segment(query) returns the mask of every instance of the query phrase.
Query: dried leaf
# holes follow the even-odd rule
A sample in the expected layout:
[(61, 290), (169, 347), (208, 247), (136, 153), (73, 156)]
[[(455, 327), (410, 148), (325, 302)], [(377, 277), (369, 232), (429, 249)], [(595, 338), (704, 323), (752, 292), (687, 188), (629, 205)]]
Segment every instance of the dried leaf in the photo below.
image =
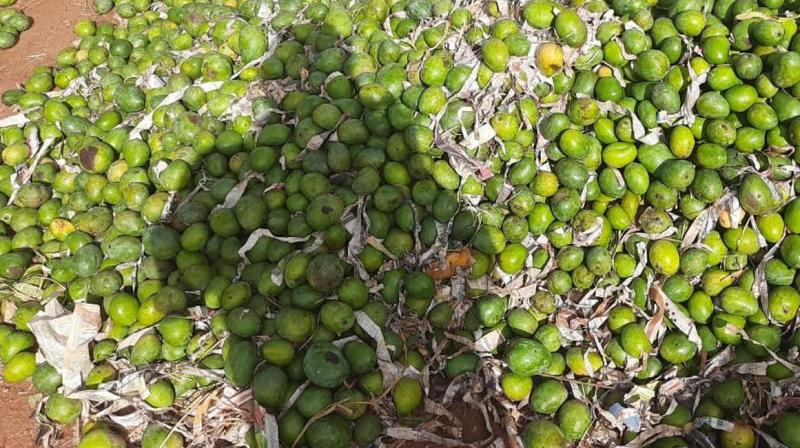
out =
[(230, 190), (226, 196), (223, 203), (217, 205), (213, 210), (222, 209), (228, 209), (235, 206), (244, 193), (250, 181), (254, 178), (263, 181), (263, 177), (261, 174), (254, 172), (248, 172), (241, 181)]
[(444, 447), (458, 447), (462, 448), (467, 447), (473, 447), (473, 444), (463, 444), (461, 441), (442, 437), (426, 431), (403, 427), (392, 426), (386, 429), (386, 435), (389, 437), (400, 440), (405, 440), (423, 442), (432, 442)]
[(393, 363), (383, 336), (383, 333), (378, 325), (374, 323), (368, 315), (362, 311), (355, 311), (355, 316), (357, 324), (376, 342), (376, 354), (378, 361), (378, 366), (383, 375), (384, 387), (394, 383), (395, 379), (400, 375), (401, 369)]

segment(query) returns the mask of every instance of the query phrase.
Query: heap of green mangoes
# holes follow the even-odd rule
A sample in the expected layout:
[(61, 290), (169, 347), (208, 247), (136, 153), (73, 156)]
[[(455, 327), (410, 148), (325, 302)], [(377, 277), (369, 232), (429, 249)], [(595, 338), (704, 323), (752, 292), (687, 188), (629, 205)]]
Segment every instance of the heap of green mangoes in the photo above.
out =
[[(209, 446), (196, 432), (195, 406), (235, 390), (250, 390), (259, 412), (235, 422), (250, 429), (218, 444), (328, 448), (369, 446), (404, 437), (430, 440), (433, 417), (459, 426), (447, 409), (456, 397), (484, 409), (497, 439), (514, 438), (524, 447), (615, 446), (748, 448), (767, 445), (800, 448), (800, 333), (797, 328), (800, 299), (800, 183), (800, 41), (799, 0), (579, 0), (572, 1), (339, 0), (94, 0), (96, 13), (116, 12), (121, 24), (81, 20), (74, 26), (78, 41), (1, 98), (20, 113), (0, 122), (0, 298), (5, 324), (0, 325), (0, 360), (6, 382), (31, 380), (44, 399), (42, 418), (60, 425), (81, 421), (81, 448)], [(71, 311), (79, 303), (101, 308), (103, 325), (89, 348), (93, 366), (78, 389), (63, 383), (64, 367), (36, 353), (41, 343), (30, 324), (46, 318), (50, 300)], [(117, 393), (147, 422), (127, 432), (101, 397)], [(123, 387), (134, 376), (143, 386)]]
[(0, 0), (0, 50), (8, 49), (14, 46), (17, 42), (20, 34), (30, 28), (32, 23), (31, 19), (20, 10), (9, 7), (15, 4), (17, 0)]

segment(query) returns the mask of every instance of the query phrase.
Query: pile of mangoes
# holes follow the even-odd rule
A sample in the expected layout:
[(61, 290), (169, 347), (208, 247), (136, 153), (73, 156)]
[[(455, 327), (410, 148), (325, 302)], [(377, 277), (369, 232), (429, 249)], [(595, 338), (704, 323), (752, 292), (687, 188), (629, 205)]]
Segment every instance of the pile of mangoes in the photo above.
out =
[[(459, 391), (504, 417), (494, 438), (518, 438), (526, 448), (581, 446), (719, 447), (800, 446), (799, 382), (800, 192), (800, 38), (797, 0), (577, 0), (569, 4), (554, 1), (350, 0), (94, 0), (97, 13), (117, 12), (121, 24), (82, 20), (75, 25), (77, 44), (60, 52), (53, 67), (39, 67), (20, 88), (4, 92), (1, 100), (19, 111), (0, 130), (0, 270), (6, 325), (0, 327), (0, 357), (6, 382), (31, 380), (44, 397), (43, 416), (59, 425), (82, 421), (81, 448), (200, 446), (177, 409), (205, 394), (249, 388), (258, 407), (276, 422), (280, 444), (316, 448), (371, 446), (409, 433), (429, 437), (427, 424)], [(77, 392), (62, 385), (63, 366), (44, 363), (29, 324), (43, 318), (47, 301), (57, 301), (69, 311), (78, 303), (99, 304), (104, 325), (90, 348), (93, 366)], [(85, 398), (93, 390), (116, 391), (151, 423), (127, 433), (110, 419), (94, 418), (103, 406)], [(255, 418), (246, 437), (225, 442), (263, 446), (277, 435)], [(118, 392), (125, 378), (146, 373), (144, 390)]]
[(19, 9), (11, 8), (18, 0), (0, 0), (0, 50), (8, 49), (14, 46), (17, 42), (20, 34), (30, 28), (32, 23), (31, 19)]

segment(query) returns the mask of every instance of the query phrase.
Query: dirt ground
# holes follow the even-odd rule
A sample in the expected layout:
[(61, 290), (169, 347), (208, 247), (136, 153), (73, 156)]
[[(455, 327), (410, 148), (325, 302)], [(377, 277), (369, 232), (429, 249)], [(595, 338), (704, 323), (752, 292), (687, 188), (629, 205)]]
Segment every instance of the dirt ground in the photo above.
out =
[(33, 387), (28, 382), (18, 385), (0, 384), (0, 448), (27, 448), (34, 447), (37, 430), (37, 425), (33, 415), (34, 409), (29, 401), (29, 397), (33, 391)]
[[(37, 448), (43, 445), (37, 442), (37, 436), (40, 432), (35, 416), (36, 403), (39, 396), (30, 382), (12, 385), (0, 382), (0, 448)], [(78, 427), (74, 424), (61, 429), (50, 441), (50, 448), (75, 448), (78, 444)]]
[[(55, 58), (59, 51), (69, 45), (75, 38), (73, 31), (74, 23), (81, 18), (92, 17), (91, 0), (19, 0), (14, 7), (20, 9), (34, 20), (31, 28), (21, 34), (19, 42), (13, 47), (7, 50), (0, 50), (0, 92), (16, 87), (25, 80), (36, 66), (53, 64)], [(0, 104), (0, 117), (9, 115), (10, 111)]]

